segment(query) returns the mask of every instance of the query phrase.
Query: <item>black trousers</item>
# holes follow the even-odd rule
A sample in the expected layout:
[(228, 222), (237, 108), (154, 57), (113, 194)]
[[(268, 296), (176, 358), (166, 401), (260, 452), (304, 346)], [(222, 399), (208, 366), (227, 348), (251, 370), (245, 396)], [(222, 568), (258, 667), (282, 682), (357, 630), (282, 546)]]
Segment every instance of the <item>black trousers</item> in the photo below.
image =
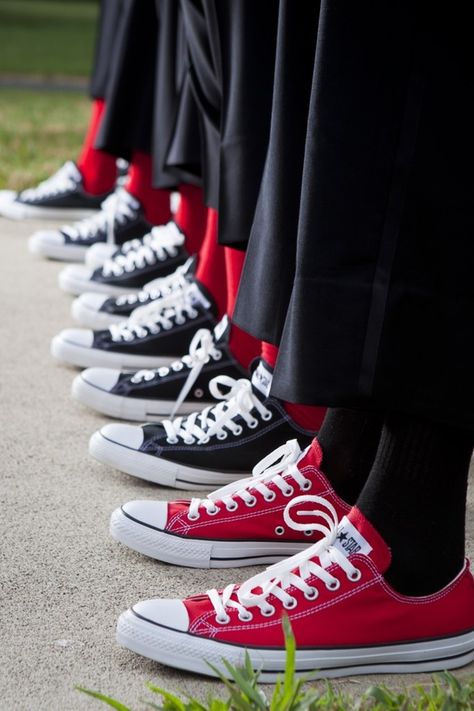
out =
[[(473, 247), (472, 177), (474, 100), (467, 12), (444, 13), (432, 6), (428, 15), (421, 3), (386, 4), (334, 2), (325, 1), (313, 26), (316, 41), (302, 175), (298, 225), (291, 237), (274, 227), (267, 233), (263, 217), (255, 219), (235, 321), (257, 337), (272, 340), (281, 346), (272, 391), (283, 399), (305, 403), (407, 412), (471, 427), (474, 423), (471, 365), (474, 353), (471, 320), (474, 302), (474, 284), (471, 274)], [(268, 214), (277, 207), (272, 175), (279, 176), (271, 168), (259, 197)], [(288, 156), (288, 134), (272, 130), (272, 150)], [(280, 245), (293, 276), (280, 281), (281, 260), (273, 256)], [(279, 42), (279, 69), (292, 62), (283, 42)], [(283, 122), (293, 106), (285, 102), (272, 120)], [(260, 313), (255, 321), (256, 302)]]

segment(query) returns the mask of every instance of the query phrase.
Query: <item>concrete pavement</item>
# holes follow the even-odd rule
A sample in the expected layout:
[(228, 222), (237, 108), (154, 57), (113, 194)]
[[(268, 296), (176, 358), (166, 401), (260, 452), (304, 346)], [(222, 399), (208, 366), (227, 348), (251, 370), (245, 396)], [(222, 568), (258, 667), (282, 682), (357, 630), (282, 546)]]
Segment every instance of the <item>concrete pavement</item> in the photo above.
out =
[[(146, 697), (144, 682), (151, 680), (168, 689), (207, 696), (210, 691), (223, 692), (217, 683), (174, 671), (118, 648), (114, 639), (116, 617), (133, 602), (153, 596), (180, 596), (222, 586), (252, 574), (256, 569), (210, 572), (165, 566), (129, 551), (109, 539), (108, 521), (111, 511), (126, 500), (137, 498), (183, 498), (186, 493), (158, 488), (101, 465), (88, 457), (87, 445), (90, 434), (103, 424), (105, 419), (72, 402), (68, 393), (75, 370), (54, 363), (49, 354), (49, 340), (59, 329), (72, 325), (69, 313), (71, 299), (57, 289), (57, 275), (63, 265), (33, 258), (26, 249), (27, 236), (46, 223), (13, 222), (0, 218), (0, 281), (2, 312), (0, 319), (0, 430), (1, 434), (0, 485), (0, 711), (66, 711), (101, 708), (100, 702), (81, 696), (73, 687), (76, 683), (109, 694), (136, 709), (143, 708), (138, 699)], [(398, 687), (405, 680), (400, 677), (366, 677), (340, 682), (356, 694), (375, 680)], [(468, 525), (469, 553), (474, 557), (474, 487), (470, 485)], [(409, 683), (427, 680), (426, 675), (407, 676)], [(459, 675), (474, 674), (474, 665), (459, 671)]]

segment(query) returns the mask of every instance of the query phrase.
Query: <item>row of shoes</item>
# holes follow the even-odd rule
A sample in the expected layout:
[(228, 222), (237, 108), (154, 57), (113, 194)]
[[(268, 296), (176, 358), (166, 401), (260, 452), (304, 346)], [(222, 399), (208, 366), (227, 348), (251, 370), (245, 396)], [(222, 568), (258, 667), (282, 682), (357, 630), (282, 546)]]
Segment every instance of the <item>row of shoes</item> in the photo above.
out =
[[(62, 289), (76, 296), (71, 315), (83, 327), (61, 331), (50, 344), (54, 358), (84, 369), (73, 381), (72, 397), (99, 412), (126, 422), (109, 423), (91, 436), (89, 450), (94, 458), (132, 476), (175, 489), (212, 492), (192, 499), (130, 501), (111, 514), (110, 531), (115, 540), (139, 553), (166, 563), (197, 568), (223, 568), (270, 563), (268, 568), (242, 583), (181, 600), (151, 599), (134, 604), (118, 618), (117, 639), (126, 648), (167, 665), (209, 675), (230, 674), (222, 659), (242, 665), (246, 649), (264, 681), (273, 681), (285, 665), (282, 618), (288, 615), (298, 643), (296, 670), (326, 677), (375, 672), (429, 671), (461, 666), (473, 659), (474, 632), (462, 626), (469, 615), (465, 602), (472, 599), (472, 578), (467, 567), (439, 594), (416, 598), (400, 595), (389, 587), (383, 576), (390, 564), (390, 550), (362, 513), (339, 498), (321, 469), (322, 453), (316, 438), (293, 422), (280, 402), (271, 396), (272, 370), (261, 358), (246, 373), (229, 350), (229, 320), (218, 321), (215, 302), (195, 277), (195, 259), (186, 253), (185, 238), (174, 222), (157, 228), (144, 224), (139, 203), (120, 187), (104, 201), (102, 210), (71, 226), (31, 236), (30, 251), (52, 258), (86, 262), (65, 267), (58, 279)], [(38, 188), (43, 205), (55, 184), (53, 179)], [(11, 203), (37, 199), (34, 193), (9, 198)], [(142, 227), (132, 234), (126, 227), (141, 222)]]

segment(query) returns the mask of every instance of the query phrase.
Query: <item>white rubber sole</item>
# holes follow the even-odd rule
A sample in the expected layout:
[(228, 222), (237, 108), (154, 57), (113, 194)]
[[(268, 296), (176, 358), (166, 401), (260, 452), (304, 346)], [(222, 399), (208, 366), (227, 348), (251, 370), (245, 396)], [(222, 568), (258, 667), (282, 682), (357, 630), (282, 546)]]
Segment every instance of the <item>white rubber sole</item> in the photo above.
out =
[(166, 460), (128, 447), (107, 439), (98, 431), (92, 435), (89, 444), (89, 454), (99, 461), (131, 475), (159, 485), (185, 490), (211, 490), (242, 478), (250, 476), (250, 472), (224, 473), (189, 467)]
[(88, 247), (80, 246), (72, 244), (65, 245), (57, 244), (59, 245), (42, 244), (38, 241), (30, 238), (28, 245), (29, 251), (34, 255), (61, 261), (78, 262), (84, 262), (85, 257)]
[(49, 220), (76, 221), (96, 214), (99, 210), (86, 209), (54, 208), (46, 208), (23, 205), (13, 200), (8, 202), (2, 203), (1, 207), (2, 215), (11, 219), (17, 219), (40, 218)]
[(272, 564), (298, 553), (308, 547), (309, 543), (285, 542), (204, 540), (172, 534), (136, 521), (119, 508), (113, 512), (110, 522), (110, 533), (115, 540), (140, 553), (160, 561), (181, 566), (204, 569), (215, 568), (233, 568), (251, 565)]
[[(296, 649), (296, 673), (310, 679), (344, 677), (364, 674), (432, 672), (457, 668), (474, 661), (474, 630), (465, 634), (448, 638), (375, 647), (320, 649)], [(140, 617), (131, 610), (127, 610), (119, 618), (117, 628), (117, 640), (120, 645), (143, 656), (172, 667), (213, 677), (218, 675), (207, 665), (212, 664), (227, 677), (231, 678), (222, 661), (226, 660), (235, 666), (243, 666), (246, 648), (209, 639), (155, 624)], [(247, 648), (253, 668), (261, 671), (260, 680), (267, 683), (275, 682), (278, 675), (285, 670), (285, 651), (281, 649), (252, 648)]]
[(102, 330), (106, 329), (112, 324), (120, 323), (127, 319), (122, 316), (117, 316), (103, 312), (98, 311), (89, 307), (78, 300), (74, 300), (71, 306), (71, 314), (74, 319), (83, 326), (95, 330)]
[(178, 357), (158, 357), (138, 356), (129, 354), (113, 353), (92, 348), (82, 346), (66, 341), (59, 336), (55, 336), (52, 340), (51, 345), (51, 355), (56, 359), (82, 368), (93, 367), (107, 367), (125, 370), (136, 370), (166, 366), (173, 362)]
[(71, 275), (68, 271), (64, 270), (59, 273), (58, 278), (58, 282), (61, 289), (76, 296), (86, 292), (94, 292), (114, 296), (134, 293), (138, 293), (140, 289), (134, 289), (129, 287), (124, 288), (92, 281), (88, 279), (83, 279), (79, 277)]
[[(101, 413), (115, 418), (141, 422), (158, 422), (165, 418), (169, 418), (174, 405), (174, 401), (164, 400), (149, 400), (120, 396), (101, 389), (91, 384), (79, 375), (74, 380), (72, 386), (72, 397), (83, 404)], [(195, 403), (183, 402), (175, 416), (185, 415), (215, 404), (215, 402), (203, 402), (198, 405)]]

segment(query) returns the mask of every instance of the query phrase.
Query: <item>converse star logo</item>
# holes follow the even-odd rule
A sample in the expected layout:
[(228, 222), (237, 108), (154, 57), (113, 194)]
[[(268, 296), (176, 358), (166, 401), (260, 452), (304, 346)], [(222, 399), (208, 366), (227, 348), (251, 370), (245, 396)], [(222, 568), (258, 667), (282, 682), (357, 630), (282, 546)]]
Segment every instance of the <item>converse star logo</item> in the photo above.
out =
[(368, 542), (346, 517), (343, 517), (340, 522), (338, 534), (334, 546), (347, 556), (361, 552), (366, 555), (370, 553), (372, 548)]
[(269, 395), (272, 382), (272, 375), (265, 367), (261, 361), (258, 366), (254, 372), (252, 376), (252, 385), (266, 397), (270, 396)]

